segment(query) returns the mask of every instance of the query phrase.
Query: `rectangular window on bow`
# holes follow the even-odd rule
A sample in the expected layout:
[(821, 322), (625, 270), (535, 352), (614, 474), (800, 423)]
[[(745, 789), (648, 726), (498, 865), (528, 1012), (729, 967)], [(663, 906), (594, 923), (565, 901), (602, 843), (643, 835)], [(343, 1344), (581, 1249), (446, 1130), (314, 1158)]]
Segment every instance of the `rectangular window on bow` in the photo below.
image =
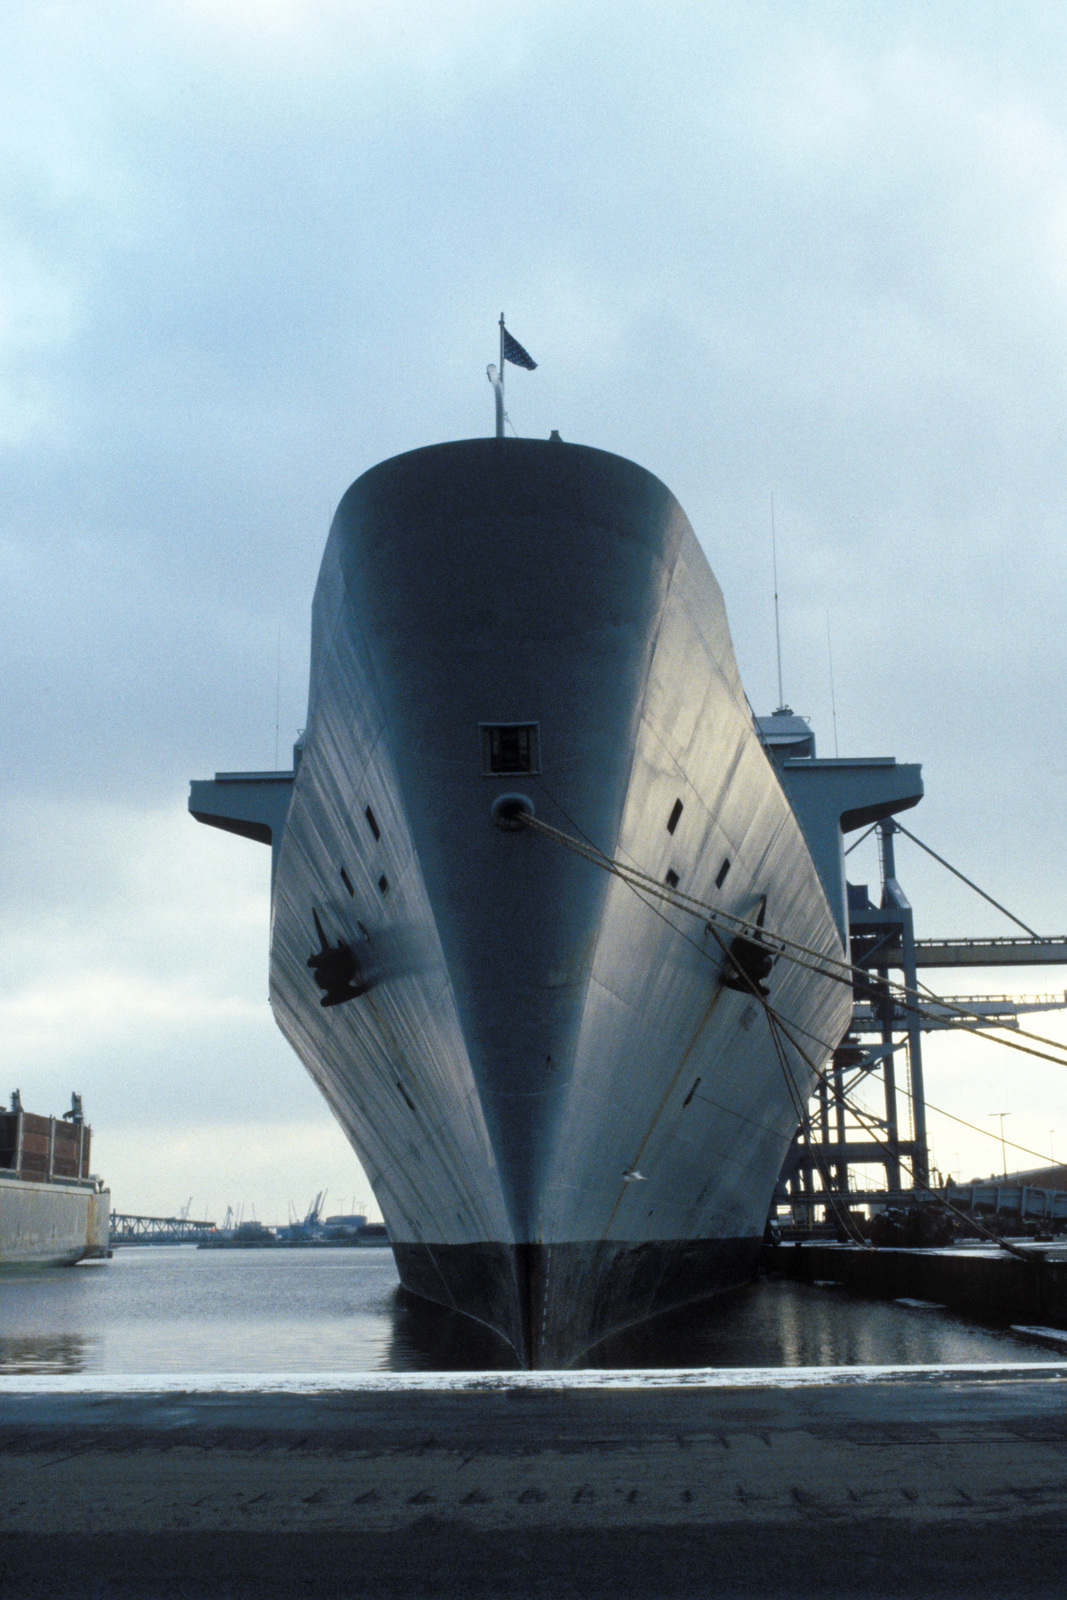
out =
[(481, 724), (483, 775), (535, 774), (540, 771), (538, 724)]

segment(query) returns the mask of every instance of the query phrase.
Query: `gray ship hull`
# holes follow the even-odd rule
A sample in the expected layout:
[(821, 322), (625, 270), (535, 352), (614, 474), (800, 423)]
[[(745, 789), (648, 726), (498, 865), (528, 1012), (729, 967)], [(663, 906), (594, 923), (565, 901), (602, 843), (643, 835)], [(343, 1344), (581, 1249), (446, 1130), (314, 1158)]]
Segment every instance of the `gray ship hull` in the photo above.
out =
[[(751, 919), (764, 907), (767, 928), (840, 960), (842, 943), (798, 824), (758, 738), (736, 671), (720, 591), (679, 505), (656, 478), (616, 456), (554, 442), (478, 440), (417, 451), (375, 467), (348, 490), (334, 521), (315, 598), (309, 720), (292, 781), (223, 779), (193, 786), (194, 815), (273, 842), (271, 993), (276, 1018), (344, 1127), (374, 1187), (406, 1287), (495, 1327), (525, 1364), (566, 1365), (614, 1329), (737, 1282), (752, 1273), (774, 1184), (817, 1067), (845, 1032), (852, 1000), (846, 986), (780, 960), (768, 980), (774, 1012), (805, 1045), (805, 1060), (770, 1022), (758, 996), (722, 985), (724, 953), (712, 929), (539, 833), (497, 826), (493, 806), (512, 794), (550, 825), (727, 913)], [(323, 1006), (309, 959), (322, 933), (329, 948), (351, 952), (352, 996)]]

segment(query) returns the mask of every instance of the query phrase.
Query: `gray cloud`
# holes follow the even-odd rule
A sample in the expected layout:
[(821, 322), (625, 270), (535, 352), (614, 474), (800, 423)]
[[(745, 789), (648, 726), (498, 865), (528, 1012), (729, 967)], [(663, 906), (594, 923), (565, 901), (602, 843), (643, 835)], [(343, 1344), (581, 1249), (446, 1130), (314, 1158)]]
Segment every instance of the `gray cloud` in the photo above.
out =
[[(74, 1074), (114, 1129), (200, 1127), (208, 1098), (226, 1125), (269, 1123), (288, 1092), (302, 1127), (329, 1126), (265, 1013), (266, 852), (198, 830), (182, 813), (189, 776), (274, 764), (303, 722), (310, 595), (331, 509), (353, 477), (380, 458), (428, 441), (489, 431), (492, 405), (484, 374), (501, 305), (541, 366), (509, 378), (509, 406), (519, 433), (562, 434), (633, 456), (667, 480), (689, 512), (724, 587), (745, 684), (760, 709), (776, 697), (769, 538), (769, 496), (777, 506), (787, 695), (832, 750), (826, 623), (830, 620), (841, 753), (888, 752), (925, 762), (929, 788), (915, 830), (1040, 927), (1064, 927), (1067, 898), (1058, 872), (1066, 769), (1056, 723), (1063, 654), (1064, 347), (1067, 342), (1067, 127), (1061, 89), (1067, 42), (1059, 8), (903, 4), (886, 16), (836, 4), (596, 5), (345, 6), (277, 4), (25, 7), (11, 30), (0, 206), (0, 434), (6, 487), (0, 537), (6, 619), (1, 638), (5, 928), (0, 956), (10, 1068), (28, 1101), (63, 1098)], [(995, 931), (988, 912), (900, 846), (924, 932)], [(1015, 1081), (1018, 1127), (1067, 1121), (1065, 1091), (1025, 1073)], [(945, 1086), (962, 1104), (1001, 1092), (981, 1067), (972, 1083), (945, 1056)], [(159, 1175), (126, 1144), (123, 1180), (148, 1210)], [(1008, 979), (1051, 988), (1057, 973)]]

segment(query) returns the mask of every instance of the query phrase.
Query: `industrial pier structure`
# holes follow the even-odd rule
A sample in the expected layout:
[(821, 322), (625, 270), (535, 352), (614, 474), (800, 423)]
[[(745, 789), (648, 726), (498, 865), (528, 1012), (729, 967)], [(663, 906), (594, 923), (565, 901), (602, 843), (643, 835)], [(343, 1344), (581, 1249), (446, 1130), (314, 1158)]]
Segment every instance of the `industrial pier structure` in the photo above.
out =
[[(921, 1039), (924, 1031), (987, 1024), (1014, 1027), (1020, 1014), (1066, 1008), (1067, 995), (1050, 995), (1025, 1002), (1009, 996), (933, 998), (920, 994), (919, 969), (1067, 964), (1067, 938), (1026, 937), (946, 940), (915, 939), (913, 909), (897, 878), (894, 835), (905, 830), (894, 818), (917, 804), (924, 794), (920, 766), (886, 757), (818, 759), (808, 722), (783, 704), (772, 716), (757, 719), (761, 735), (802, 825), (853, 965), (855, 1003), (849, 1036), (837, 1050), (783, 1166), (772, 1214), (781, 1206), (811, 1222), (819, 1209), (827, 1222), (838, 1219), (843, 1204), (900, 1204), (923, 1198), (931, 1191)], [(1017, 1213), (1024, 1220), (1067, 1221), (1067, 1194), (1056, 1196), (1056, 1184), (1008, 1182), (1002, 1185), (973, 1185), (955, 1190), (957, 1208)], [(871, 900), (866, 886), (847, 883), (845, 838), (864, 829), (878, 831), (881, 877), (878, 904)], [(850, 1127), (849, 1096), (863, 1078), (880, 1069), (884, 1083), (884, 1116)], [(851, 1168), (881, 1166), (885, 1174), (884, 1189), (870, 1190), (852, 1184)], [(901, 1112), (898, 1061), (902, 1051), (906, 1065), (906, 1094), (911, 1107)], [(890, 972), (901, 973), (905, 996), (889, 985)]]

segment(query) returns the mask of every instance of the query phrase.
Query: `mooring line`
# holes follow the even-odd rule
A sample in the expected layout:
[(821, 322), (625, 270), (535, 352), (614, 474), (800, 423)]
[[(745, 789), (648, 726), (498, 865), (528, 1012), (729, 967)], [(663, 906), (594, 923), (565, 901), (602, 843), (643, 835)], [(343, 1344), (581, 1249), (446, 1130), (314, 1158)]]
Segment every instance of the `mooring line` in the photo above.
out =
[[(826, 954), (778, 932), (769, 932), (757, 924), (662, 883), (640, 869), (614, 860), (595, 846), (578, 839), (528, 813), (521, 814), (521, 822), (635, 888), (652, 895), (676, 909), (702, 918), (711, 930), (719, 923), (762, 944), (770, 951), (804, 969), (853, 989), (856, 979), (871, 983), (871, 971)], [(1045, 1060), (1062, 1067), (1067, 1065), (1067, 1053), (1059, 1042), (1024, 1029), (1013, 1028), (1011, 1038), (987, 1030), (992, 1027), (1007, 1028), (1008, 1024), (981, 1018), (977, 1013), (946, 1001), (934, 991), (921, 984), (913, 988), (892, 980), (877, 980), (887, 996), (921, 1018), (929, 1015), (925, 1001), (934, 1001), (946, 1014), (960, 1019), (960, 1026), (977, 1038)], [(1053, 1054), (1022, 1043), (1023, 1039), (1051, 1047)], [(825, 1041), (816, 1041), (830, 1051), (835, 1047)]]
[[(780, 1062), (782, 1053), (775, 1029), (780, 1029), (817, 1080), (838, 1098), (838, 1089), (794, 1036), (791, 1027), (771, 1005), (727, 947), (716, 925), (719, 920), (749, 933), (770, 951), (776, 943), (780, 946), (775, 953), (823, 976), (832, 977), (821, 964), (816, 967), (797, 958), (787, 946), (814, 956), (820, 962), (831, 959), (781, 935), (771, 934), (757, 924), (735, 916), (660, 883), (639, 869), (616, 862), (590, 843), (583, 842), (525, 812), (521, 818), (525, 825), (555, 840), (585, 859), (622, 880), (640, 897), (650, 894), (681, 911), (694, 915), (708, 913), (704, 918), (706, 925), (728, 961), (738, 973), (766, 1014)], [(919, 1177), (910, 1158), (892, 1150), (888, 1140), (883, 1138), (877, 1120), (841, 1091), (840, 1103), (850, 1111), (875, 1144), (880, 1145), (895, 1161), (903, 1163), (915, 1186), (922, 1189), (943, 1208), (975, 1228), (1000, 1248), (1021, 1259), (1031, 1261), (1032, 1257), (1006, 1241), (982, 1223), (975, 1221), (937, 1192), (926, 1180)], [(810, 1137), (806, 1106), (798, 1111), (798, 1121), (825, 1186), (820, 1202), (836, 1210), (827, 1175), (815, 1154), (815, 1143)], [(1067, 1065), (1067, 1060), (1018, 1044), (1016, 1040), (981, 1032), (979, 1028), (966, 1028), (976, 1037), (1052, 1061), (1058, 1065)], [(885, 983), (898, 1001), (902, 995), (920, 998), (915, 991), (905, 986)], [(839, 961), (839, 970), (868, 979), (866, 970)], [(831, 1057), (836, 1046), (808, 1034), (821, 1051)], [(667, 918), (670, 927), (710, 960), (710, 953), (701, 949)], [(796, 1110), (795, 1081), (783, 1065), (787, 1085)], [(923, 1008), (904, 998), (904, 1008), (923, 1016)], [(962, 1017), (975, 1017), (962, 1008), (948, 1007)], [(928, 991), (941, 1004), (940, 998)], [(1040, 1040), (1052, 1044), (1056, 1041)]]

